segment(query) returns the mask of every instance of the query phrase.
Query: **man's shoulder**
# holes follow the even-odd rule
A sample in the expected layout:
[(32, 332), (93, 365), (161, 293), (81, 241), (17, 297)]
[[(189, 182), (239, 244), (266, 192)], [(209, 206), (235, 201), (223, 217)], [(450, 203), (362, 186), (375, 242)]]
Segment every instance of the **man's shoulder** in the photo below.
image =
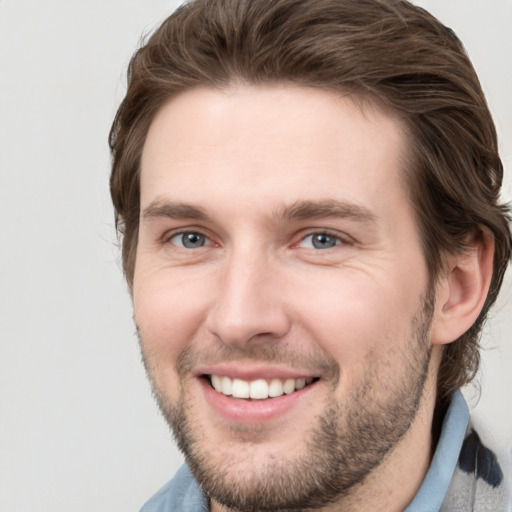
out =
[(511, 495), (510, 452), (501, 447), (485, 427), (477, 426), (470, 422), (461, 448), (456, 468), (442, 510), (456, 511), (461, 510), (467, 510), (467, 506), (471, 505), (471, 510), (496, 512), (512, 510)]
[(178, 471), (175, 476), (144, 504), (140, 511), (141, 512), (208, 512), (208, 507), (207, 501), (200, 487), (195, 480), (188, 467), (184, 464)]

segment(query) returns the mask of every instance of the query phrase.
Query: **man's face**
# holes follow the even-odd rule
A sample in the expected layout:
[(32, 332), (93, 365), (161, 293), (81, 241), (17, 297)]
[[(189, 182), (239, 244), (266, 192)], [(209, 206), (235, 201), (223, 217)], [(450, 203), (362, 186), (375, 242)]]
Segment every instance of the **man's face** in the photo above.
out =
[(133, 293), (135, 313), (144, 360), (158, 400), (197, 479), (213, 499), (239, 509), (317, 506), (346, 493), (381, 464), (384, 457), (398, 445), (417, 415), (428, 370), (430, 350), (429, 331), (432, 309), (426, 267), (413, 214), (400, 178), (405, 142), (400, 123), (394, 116), (370, 104), (355, 104), (350, 98), (319, 90), (287, 86), (258, 88), (245, 86), (227, 90), (195, 89), (176, 97), (162, 108), (151, 125), (144, 149), (141, 170), (141, 214)]

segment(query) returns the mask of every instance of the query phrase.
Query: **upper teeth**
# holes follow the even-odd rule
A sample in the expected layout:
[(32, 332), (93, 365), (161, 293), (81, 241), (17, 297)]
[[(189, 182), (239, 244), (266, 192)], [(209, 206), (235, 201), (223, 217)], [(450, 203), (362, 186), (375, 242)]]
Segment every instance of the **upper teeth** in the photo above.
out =
[(283, 380), (275, 378), (268, 381), (264, 379), (259, 379), (252, 381), (247, 381), (240, 379), (232, 379), (226, 376), (211, 375), (211, 381), (215, 390), (225, 395), (240, 398), (265, 399), (271, 397), (277, 397), (285, 394), (289, 394), (295, 391), (303, 388), (306, 384), (306, 378), (289, 379)]

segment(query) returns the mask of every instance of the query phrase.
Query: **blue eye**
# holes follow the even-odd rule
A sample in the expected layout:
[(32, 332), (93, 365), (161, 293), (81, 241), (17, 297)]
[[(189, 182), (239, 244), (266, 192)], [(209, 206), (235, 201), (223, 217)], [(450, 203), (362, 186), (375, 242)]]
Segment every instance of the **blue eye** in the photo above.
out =
[(327, 233), (317, 233), (306, 236), (301, 242), (300, 245), (305, 248), (324, 249), (329, 249), (338, 245), (342, 242), (340, 240), (338, 237), (331, 235)]
[(186, 232), (175, 235), (168, 240), (174, 245), (185, 248), (189, 249), (193, 249), (202, 247), (209, 244), (208, 239), (203, 235), (199, 233), (193, 232)]

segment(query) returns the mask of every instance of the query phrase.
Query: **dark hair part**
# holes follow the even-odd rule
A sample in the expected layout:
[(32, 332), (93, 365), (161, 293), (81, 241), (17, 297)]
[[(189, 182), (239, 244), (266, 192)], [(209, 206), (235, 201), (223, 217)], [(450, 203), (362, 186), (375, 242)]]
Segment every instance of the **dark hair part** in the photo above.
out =
[(429, 274), (433, 283), (443, 269), (443, 255), (464, 250), (468, 237), (481, 235), (484, 229), (493, 235), (495, 243), (494, 268), (490, 290), (483, 310), (475, 323), (465, 334), (445, 348), (438, 380), (438, 397), (446, 397), (473, 378), (479, 366), (479, 334), (487, 312), (496, 299), (511, 253), (508, 209), (498, 202), (503, 170), (498, 153), (496, 131), (476, 74), (460, 42), (452, 32), (424, 10), (400, 0), (197, 0), (186, 4), (173, 13), (135, 54), (129, 64), (127, 93), (117, 112), (109, 138), (112, 155), (111, 193), (115, 210), (116, 226), (122, 239), (123, 266), (129, 287), (133, 282), (140, 207), (139, 168), (145, 138), (155, 114), (169, 98), (185, 90), (199, 86), (226, 87), (233, 83), (265, 84), (290, 83), (373, 97), (389, 106), (400, 116), (409, 136), (409, 167), (404, 171), (411, 203), (416, 212)]

